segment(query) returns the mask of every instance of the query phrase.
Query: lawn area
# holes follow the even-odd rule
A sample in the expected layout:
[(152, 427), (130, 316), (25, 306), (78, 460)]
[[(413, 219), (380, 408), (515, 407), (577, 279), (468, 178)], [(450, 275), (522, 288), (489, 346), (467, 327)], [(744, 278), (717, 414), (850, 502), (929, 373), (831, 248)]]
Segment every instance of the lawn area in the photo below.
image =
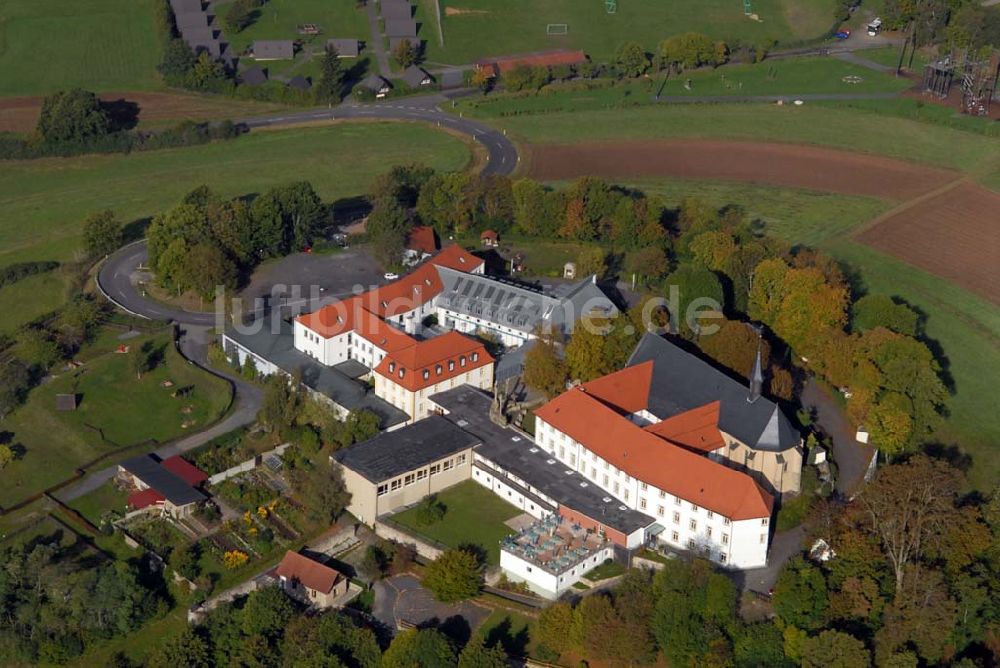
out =
[(704, 68), (666, 78), (661, 74), (648, 79), (623, 81), (607, 87), (576, 91), (578, 83), (552, 84), (537, 95), (528, 97), (498, 93), (487, 97), (475, 96), (464, 99), (458, 105), (463, 109), (482, 116), (500, 117), (514, 113), (549, 113), (570, 110), (577, 112), (658, 104), (654, 98), (658, 92), (663, 97), (789, 95), (824, 93), (865, 93), (902, 91), (913, 86), (909, 80), (878, 72), (831, 57), (808, 57), (764, 62), (759, 64), (731, 65), (715, 69)]
[[(257, 40), (302, 40), (303, 46), (293, 61), (267, 61), (260, 64), (272, 75), (278, 74), (316, 76), (319, 67), (310, 62), (314, 55), (321, 55), (325, 48), (326, 40), (332, 38), (355, 38), (363, 42), (370, 42), (366, 11), (363, 5), (353, 0), (268, 0), (258, 11), (258, 16), (252, 24), (239, 33), (227, 29), (225, 33), (235, 54), (243, 54)], [(322, 34), (315, 36), (298, 35), (297, 26), (308, 23), (317, 24), (322, 30)], [(220, 17), (224, 17), (230, 6), (230, 2), (215, 4), (215, 13)], [(355, 58), (342, 61), (346, 68), (357, 64)], [(247, 58), (246, 63), (253, 63), (252, 59)]]
[(126, 503), (128, 494), (118, 489), (113, 480), (104, 484), (93, 491), (72, 501), (67, 504), (96, 526), (100, 526), (101, 517), (107, 511), (117, 511), (123, 514), (126, 510)]
[[(444, 39), (444, 46), (439, 43), (433, 0), (417, 2), (417, 20), (424, 25), (419, 34), (426, 43), (427, 59), (433, 63), (466, 64), (482, 57), (560, 48), (582, 49), (597, 61), (609, 61), (622, 43), (635, 40), (651, 52), (662, 39), (684, 32), (702, 32), (715, 39), (754, 43), (774, 39), (784, 43), (819, 37), (833, 26), (834, 0), (754, 0), (752, 9), (762, 20), (755, 21), (745, 16), (742, 4), (728, 0), (683, 0), (677, 3), (658, 0), (620, 0), (614, 14), (608, 14), (603, 0), (547, 0), (543, 4), (533, 0), (439, 0)], [(560, 36), (547, 35), (546, 24), (568, 24), (568, 33)]]
[(612, 560), (609, 560), (604, 563), (592, 569), (584, 574), (584, 577), (592, 581), (597, 581), (622, 575), (627, 570), (624, 566)]
[[(464, 141), (421, 124), (360, 122), (276, 131), (258, 131), (235, 140), (199, 146), (123, 155), (92, 155), (73, 158), (26, 161), (0, 161), (0, 208), (4, 213), (0, 226), (0, 267), (16, 262), (45, 259), (68, 260), (80, 247), (81, 223), (90, 212), (110, 207), (123, 222), (155, 215), (179, 202), (185, 193), (204, 183), (224, 197), (257, 192), (297, 179), (308, 179), (327, 202), (364, 193), (373, 178), (395, 164), (421, 162), (440, 170), (461, 170), (470, 163), (470, 152)], [(63, 289), (57, 272), (0, 289), (0, 320), (0, 332), (8, 331), (62, 304)]]
[(40, 95), (76, 86), (96, 91), (120, 90), (149, 90), (161, 86), (155, 68), (160, 56), (160, 48), (155, 30), (153, 0), (88, 0), (84, 2), (69, 0), (4, 0), (0, 6), (0, 96)]
[[(808, 104), (802, 107), (778, 106), (767, 104), (721, 104), (717, 105), (668, 105), (597, 111), (567, 112), (517, 116), (491, 119), (491, 124), (526, 142), (549, 143), (572, 143), (586, 141), (634, 140), (687, 137), (723, 138), (815, 144), (878, 154), (964, 170), (971, 170), (995, 155), (1000, 141), (986, 141), (979, 135), (905, 119), (850, 109)], [(475, 115), (489, 117), (490, 113), (478, 109)]]
[(518, 611), (496, 607), (476, 631), (477, 635), (483, 637), (488, 647), (499, 643), (509, 655), (515, 657), (531, 656), (535, 646), (533, 635), (537, 620)]
[[(871, 49), (866, 49), (858, 53), (859, 56), (880, 64), (892, 67), (896, 67), (899, 63), (900, 48), (897, 46), (888, 46), (883, 48)], [(904, 70), (908, 68), (912, 71), (920, 73), (929, 61), (928, 57), (921, 51), (914, 53), (911, 66), (910, 50), (908, 47), (902, 65)]]
[[(25, 448), (25, 455), (4, 469), (4, 485), (0, 492), (0, 505), (9, 505), (69, 477), (75, 468), (117, 448), (153, 439), (161, 443), (197, 431), (218, 418), (230, 403), (229, 385), (189, 364), (173, 349), (168, 332), (129, 340), (129, 345), (136, 345), (148, 340), (164, 352), (164, 361), (137, 381), (128, 368), (128, 356), (109, 352), (70, 372), (64, 372), (32, 391), (27, 401), (5, 420), (4, 430), (12, 433), (12, 442)], [(53, 407), (57, 393), (75, 393), (80, 397), (78, 410), (71, 412), (56, 412)], [(174, 398), (172, 394), (177, 388), (193, 386), (190, 396)], [(173, 389), (160, 386), (167, 378), (174, 383)], [(102, 430), (107, 440), (102, 440), (98, 430)]]
[(417, 521), (417, 506), (391, 516), (395, 522), (413, 532), (452, 547), (470, 543), (477, 545), (486, 550), (491, 565), (499, 564), (499, 541), (514, 532), (503, 522), (522, 513), (519, 509), (504, 501), (482, 486), (470, 480), (450, 487), (437, 495), (437, 500), (445, 505), (446, 511), (441, 520), (425, 527)]

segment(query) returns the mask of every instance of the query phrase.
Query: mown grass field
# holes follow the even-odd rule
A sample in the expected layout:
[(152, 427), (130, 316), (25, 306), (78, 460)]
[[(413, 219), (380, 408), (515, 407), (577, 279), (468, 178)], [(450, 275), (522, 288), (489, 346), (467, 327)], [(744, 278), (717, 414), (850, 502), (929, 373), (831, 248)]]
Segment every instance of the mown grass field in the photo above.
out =
[(420, 535), (425, 536), (451, 547), (457, 547), (463, 544), (470, 543), (480, 546), (487, 554), (491, 565), (499, 564), (499, 541), (514, 531), (503, 522), (520, 514), (520, 510), (504, 501), (479, 484), (469, 480), (453, 486), (437, 494), (437, 500), (447, 508), (444, 517), (439, 521), (427, 526), (421, 525), (417, 519), (418, 507), (411, 508), (391, 516), (394, 521)]
[(946, 444), (960, 443), (973, 457), (974, 465), (970, 475), (973, 485), (982, 490), (989, 490), (1000, 475), (1000, 453), (996, 450), (1000, 439), (1000, 417), (995, 409), (995, 379), (1000, 372), (1000, 308), (926, 272), (852, 241), (849, 233), (889, 208), (891, 204), (877, 199), (824, 194), (788, 189), (701, 182), (663, 182), (638, 180), (628, 184), (662, 197), (671, 204), (679, 203), (684, 197), (695, 196), (720, 207), (730, 204), (740, 205), (753, 217), (763, 221), (768, 232), (791, 243), (800, 243), (824, 249), (857, 273), (865, 290), (902, 298), (926, 315), (926, 337), (942, 351), (954, 393), (948, 404), (949, 414), (936, 438)]
[[(729, 0), (685, 0), (681, 2), (664, 2), (660, 0), (618, 0), (615, 14), (607, 13), (604, 0), (547, 0), (543, 4), (533, 0), (439, 0), (444, 38), (443, 47), (438, 40), (433, 0), (422, 0), (417, 3), (417, 21), (424, 24), (419, 34), (426, 43), (428, 61), (461, 65), (483, 57), (559, 48), (583, 49), (596, 61), (610, 60), (620, 45), (628, 40), (637, 41), (651, 52), (662, 39), (684, 32), (701, 32), (716, 39), (754, 43), (772, 39), (786, 43), (819, 37), (833, 25), (835, 1), (830, 0), (755, 0), (752, 4), (761, 21), (755, 21), (745, 16), (742, 3)], [(546, 24), (568, 24), (568, 34), (561, 36), (546, 35)]]
[[(420, 124), (382, 123), (349, 123), (310, 128), (256, 132), (231, 141), (200, 146), (126, 155), (94, 155), (74, 158), (0, 162), (0, 266), (22, 261), (46, 259), (68, 260), (79, 250), (82, 222), (90, 212), (110, 207), (125, 222), (155, 215), (177, 203), (184, 194), (204, 183), (225, 197), (260, 192), (274, 185), (301, 179), (309, 180), (326, 201), (363, 194), (373, 178), (395, 164), (421, 162), (441, 170), (461, 170), (470, 162), (470, 152), (464, 141)], [(63, 301), (61, 282), (56, 273), (0, 288), (0, 332), (7, 332), (58, 306)]]
[[(5, 419), (3, 429), (10, 433), (11, 442), (25, 447), (24, 456), (10, 464), (3, 471), (4, 484), (0, 491), (0, 505), (11, 505), (70, 476), (75, 468), (107, 452), (152, 439), (163, 442), (200, 430), (218, 418), (228, 406), (231, 392), (227, 383), (190, 365), (174, 349), (168, 332), (130, 339), (127, 345), (139, 345), (148, 340), (163, 354), (163, 361), (152, 371), (137, 380), (128, 367), (128, 355), (113, 353), (117, 342), (110, 335), (102, 335), (82, 356), (100, 355), (90, 359), (78, 369), (58, 372), (53, 379), (32, 390), (26, 403)], [(79, 398), (79, 406), (74, 412), (56, 412), (55, 396), (60, 393), (76, 393)], [(188, 397), (172, 397), (176, 389), (189, 386), (193, 388)], [(171, 389), (160, 386), (165, 379), (173, 382)]]
[(160, 86), (155, 68), (159, 58), (160, 47), (155, 30), (152, 0), (87, 0), (83, 2), (68, 0), (3, 0), (0, 4), (0, 96), (40, 95), (76, 86), (96, 91), (113, 90), (148, 90)]

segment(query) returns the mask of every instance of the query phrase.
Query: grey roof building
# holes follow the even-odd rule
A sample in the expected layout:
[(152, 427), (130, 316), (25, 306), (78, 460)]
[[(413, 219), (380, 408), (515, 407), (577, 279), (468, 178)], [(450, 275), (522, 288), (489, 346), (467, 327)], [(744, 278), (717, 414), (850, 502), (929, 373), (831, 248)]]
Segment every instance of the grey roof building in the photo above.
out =
[(377, 95), (386, 93), (392, 89), (391, 84), (383, 77), (377, 74), (371, 74), (360, 83), (361, 86), (373, 92)]
[(170, 0), (170, 6), (175, 16), (179, 14), (194, 12), (199, 12), (203, 11), (202, 0)]
[(411, 18), (404, 18), (400, 19), (385, 19), (385, 35), (388, 37), (396, 37), (415, 38), (417, 34), (417, 26), (416, 21)]
[(266, 71), (260, 67), (252, 67), (241, 73), (240, 77), (242, 84), (250, 86), (257, 86), (267, 82), (268, 77)]
[(411, 19), (413, 14), (411, 4), (406, 0), (381, 0), (380, 5), (380, 11), (381, 15), (385, 20), (396, 19)]
[(437, 267), (444, 289), (437, 298), (438, 307), (470, 317), (494, 323), (529, 335), (540, 325), (551, 326), (555, 331), (571, 332), (575, 322), (582, 317), (596, 312), (605, 315), (617, 313), (618, 309), (597, 285), (593, 275), (574, 284), (558, 286), (546, 292), (516, 283), (478, 274), (470, 274), (443, 267)]
[(258, 40), (253, 43), (251, 51), (255, 60), (285, 60), (294, 58), (295, 49), (293, 40)]
[(161, 461), (152, 455), (147, 454), (125, 459), (118, 466), (160, 494), (173, 505), (178, 507), (207, 500), (206, 495), (191, 486), (187, 481), (161, 465)]
[(187, 29), (208, 28), (212, 25), (212, 17), (204, 11), (200, 10), (175, 14), (175, 24), (179, 32), (184, 33)]
[(411, 65), (404, 70), (402, 77), (405, 83), (412, 88), (418, 88), (435, 83), (433, 77), (422, 68), (416, 65)]
[(307, 92), (311, 87), (311, 81), (306, 77), (301, 75), (297, 75), (288, 82), (288, 87), (304, 92)]
[(695, 355), (660, 336), (648, 333), (642, 337), (626, 366), (632, 366), (653, 360), (653, 371), (648, 410), (661, 420), (680, 414), (716, 401), (720, 402), (718, 428), (757, 450), (776, 452), (786, 451), (799, 445), (801, 438), (777, 404), (763, 396), (754, 396), (749, 388)]
[[(539, 504), (552, 510), (550, 499), (628, 535), (653, 524), (653, 520), (643, 513), (630, 509), (610, 497), (595, 485), (587, 484), (585, 478), (553, 459), (520, 433), (495, 423), (489, 418), (491, 398), (480, 390), (468, 385), (464, 385), (431, 396), (430, 400), (448, 412), (443, 417), (475, 436), (480, 441), (474, 450), (476, 455), (496, 465), (496, 468), (484, 468), (493, 476), (499, 475), (498, 468), (510, 475), (505, 477), (504, 483), (535, 500)], [(546, 499), (528, 489), (525, 485), (541, 493)], [(484, 466), (478, 460), (474, 466)]]
[(370, 392), (360, 383), (335, 368), (325, 366), (294, 347), (294, 338), (292, 326), (282, 319), (278, 333), (272, 333), (266, 324), (253, 333), (246, 333), (231, 329), (226, 331), (225, 338), (226, 354), (231, 358), (237, 346), (289, 374), (300, 372), (303, 384), (312, 390), (326, 397), (348, 411), (367, 409), (379, 416), (382, 430), (405, 423), (410, 418), (407, 414)]
[(351, 38), (332, 38), (327, 40), (326, 45), (327, 50), (334, 49), (340, 58), (357, 57), (360, 52), (360, 44), (359, 40)]
[(399, 45), (404, 41), (408, 42), (410, 47), (419, 49), (422, 43), (420, 39), (414, 36), (406, 37), (401, 37), (398, 36), (389, 38), (389, 46), (390, 52), (395, 52)]
[(369, 440), (337, 451), (333, 456), (334, 460), (374, 483), (385, 481), (476, 445), (479, 441), (477, 437), (441, 416), (434, 415), (390, 432), (383, 432)]

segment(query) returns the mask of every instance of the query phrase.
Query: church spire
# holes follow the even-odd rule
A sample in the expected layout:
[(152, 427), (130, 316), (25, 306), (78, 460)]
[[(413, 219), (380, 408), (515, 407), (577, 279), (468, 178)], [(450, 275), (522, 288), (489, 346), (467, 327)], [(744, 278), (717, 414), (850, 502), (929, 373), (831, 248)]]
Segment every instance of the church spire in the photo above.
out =
[(758, 337), (757, 348), (754, 363), (750, 373), (750, 384), (747, 399), (748, 403), (753, 403), (761, 396), (763, 387), (762, 356), (761, 350), (762, 346), (762, 335), (758, 328), (757, 333)]

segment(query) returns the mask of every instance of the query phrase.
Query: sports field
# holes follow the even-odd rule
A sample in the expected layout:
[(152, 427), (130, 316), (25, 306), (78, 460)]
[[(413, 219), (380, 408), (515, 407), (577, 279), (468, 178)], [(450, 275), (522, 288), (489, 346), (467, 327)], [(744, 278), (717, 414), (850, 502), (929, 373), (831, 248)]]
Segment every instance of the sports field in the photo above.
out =
[[(786, 43), (819, 37), (833, 25), (835, 0), (752, 0), (752, 10), (761, 20), (755, 21), (745, 16), (743, 3), (738, 0), (682, 0), (676, 3), (657, 0), (617, 0), (615, 14), (609, 14), (603, 0), (439, 0), (444, 40), (443, 46), (438, 42), (434, 0), (416, 1), (418, 23), (423, 23), (420, 36), (426, 43), (428, 61), (435, 63), (462, 64), (472, 62), (481, 57), (559, 48), (584, 49), (596, 62), (611, 59), (621, 43), (635, 40), (651, 52), (662, 39), (685, 32), (701, 32), (715, 39), (755, 43), (771, 39)], [(547, 35), (547, 24), (566, 24), (569, 32), (561, 36)]]
[[(395, 164), (421, 162), (441, 170), (461, 170), (470, 163), (470, 151), (464, 141), (421, 124), (361, 122), (272, 131), (258, 131), (229, 142), (151, 152), (0, 163), (0, 267), (18, 261), (46, 259), (69, 260), (79, 248), (82, 220), (92, 211), (110, 207), (125, 222), (151, 216), (175, 204), (187, 192), (204, 183), (226, 196), (260, 192), (274, 185), (300, 179), (309, 180), (326, 201), (363, 194), (373, 178)], [(29, 312), (13, 309), (0, 312), (0, 331), (27, 321)], [(58, 287), (44, 283), (47, 306), (60, 301)], [(10, 302), (7, 293), (24, 296), (17, 284), (0, 290), (0, 306)]]
[(37, 95), (77, 86), (96, 91), (115, 90), (147, 90), (160, 87), (155, 67), (159, 59), (160, 47), (155, 30), (152, 0), (3, 0), (0, 4), (0, 96)]

